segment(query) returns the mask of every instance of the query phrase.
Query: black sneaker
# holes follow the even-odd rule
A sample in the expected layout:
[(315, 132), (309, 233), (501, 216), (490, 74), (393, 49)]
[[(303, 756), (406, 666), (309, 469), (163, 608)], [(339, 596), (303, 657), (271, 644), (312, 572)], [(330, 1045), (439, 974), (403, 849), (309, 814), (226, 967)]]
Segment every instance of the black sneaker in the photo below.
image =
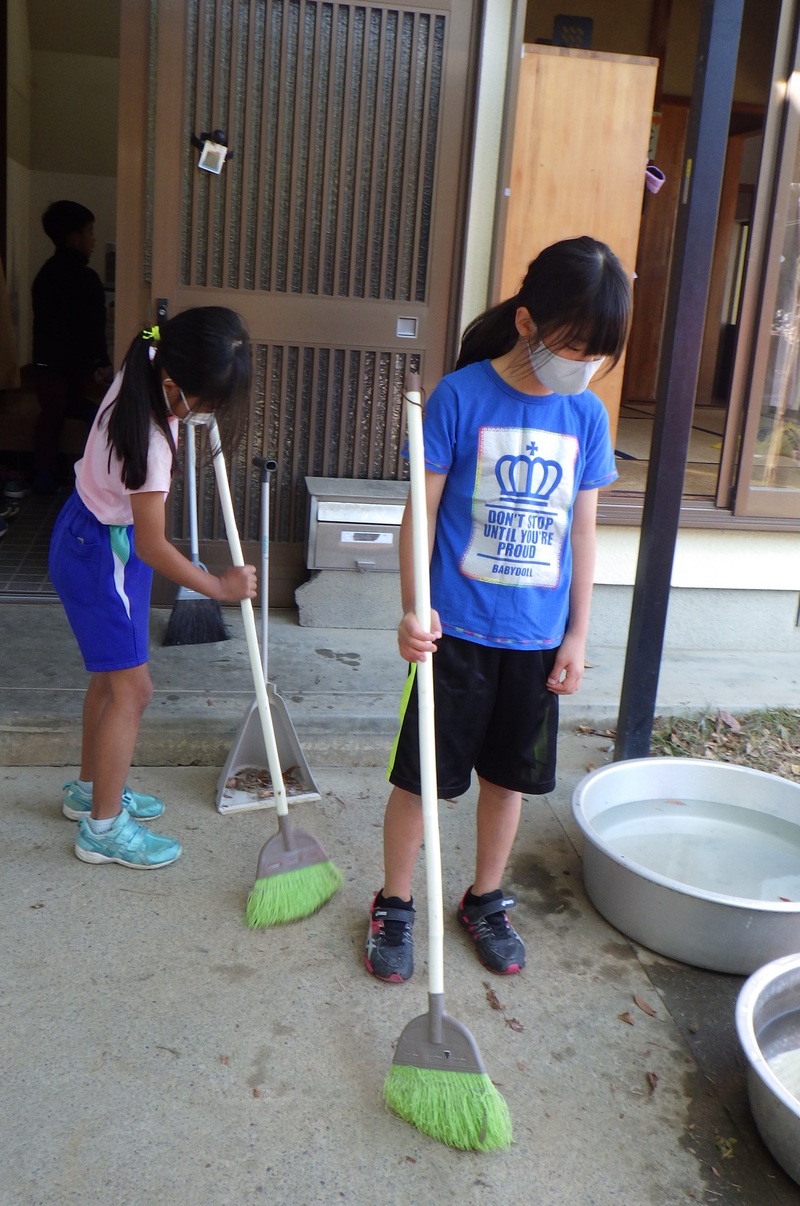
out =
[(384, 901), (380, 892), (376, 895), (371, 911), (364, 960), (368, 971), (377, 978), (387, 982), (401, 983), (409, 979), (413, 973), (413, 947), (412, 930), (415, 913), (411, 903), (407, 904), (391, 897)]
[(469, 931), (475, 943), (479, 959), (485, 967), (498, 974), (515, 974), (525, 966), (525, 947), (519, 936), (509, 923), (505, 910), (516, 905), (516, 898), (503, 895), (502, 889), (473, 899), (474, 903), (467, 903), (471, 893), (471, 888), (465, 895), (457, 909), (457, 918), (461, 925)]

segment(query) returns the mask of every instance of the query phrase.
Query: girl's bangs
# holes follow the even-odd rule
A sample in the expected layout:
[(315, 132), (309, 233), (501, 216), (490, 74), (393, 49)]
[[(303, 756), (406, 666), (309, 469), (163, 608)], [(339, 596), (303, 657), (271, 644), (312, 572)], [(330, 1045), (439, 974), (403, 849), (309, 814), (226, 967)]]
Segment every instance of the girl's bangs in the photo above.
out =
[(620, 297), (618, 305), (604, 308), (600, 313), (587, 313), (585, 307), (577, 308), (557, 323), (553, 323), (542, 329), (545, 340), (548, 333), (558, 332), (559, 347), (582, 346), (587, 357), (592, 358), (607, 357), (615, 363), (620, 359), (627, 340), (630, 317), (630, 308)]

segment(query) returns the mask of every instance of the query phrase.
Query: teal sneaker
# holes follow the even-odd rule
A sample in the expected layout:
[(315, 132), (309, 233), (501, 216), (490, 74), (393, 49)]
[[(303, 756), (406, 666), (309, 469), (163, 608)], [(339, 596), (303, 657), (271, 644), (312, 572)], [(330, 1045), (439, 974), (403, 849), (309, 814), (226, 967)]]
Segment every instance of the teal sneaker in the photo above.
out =
[[(165, 804), (156, 797), (148, 794), (135, 792), (126, 786), (123, 791), (121, 803), (131, 817), (139, 821), (150, 821), (162, 815), (165, 810)], [(69, 781), (63, 785), (64, 795), (62, 809), (64, 816), (76, 821), (91, 814), (92, 800), (80, 787), (77, 781)]]
[(135, 869), (156, 869), (174, 863), (183, 851), (179, 842), (150, 833), (123, 809), (111, 828), (103, 834), (94, 834), (85, 818), (80, 820), (75, 845), (75, 854), (82, 861), (96, 864), (113, 862)]

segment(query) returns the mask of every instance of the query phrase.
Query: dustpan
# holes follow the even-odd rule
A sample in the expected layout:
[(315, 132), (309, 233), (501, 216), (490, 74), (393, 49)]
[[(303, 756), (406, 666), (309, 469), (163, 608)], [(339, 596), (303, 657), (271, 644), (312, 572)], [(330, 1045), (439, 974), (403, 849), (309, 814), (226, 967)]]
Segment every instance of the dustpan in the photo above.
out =
[[(320, 794), (307, 763), (283, 699), (268, 678), (268, 580), (269, 558), (269, 475), (277, 468), (276, 461), (254, 456), (252, 464), (261, 470), (261, 602), (262, 624), (261, 645), (262, 667), (276, 744), (287, 797), (297, 803), (319, 800)], [(221, 813), (276, 807), (268, 767), (268, 759), (257, 702), (254, 698), (241, 725), (217, 783), (216, 808)]]

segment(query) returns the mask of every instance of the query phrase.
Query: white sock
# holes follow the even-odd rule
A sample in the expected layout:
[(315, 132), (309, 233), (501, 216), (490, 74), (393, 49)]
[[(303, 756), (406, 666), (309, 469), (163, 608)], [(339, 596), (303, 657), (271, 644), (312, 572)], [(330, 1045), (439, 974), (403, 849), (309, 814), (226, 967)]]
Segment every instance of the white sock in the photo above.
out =
[(90, 816), (86, 818), (88, 824), (91, 830), (94, 834), (101, 835), (109, 831), (118, 819), (118, 816), (105, 819), (96, 819)]
[(76, 782), (81, 791), (90, 798), (92, 797), (93, 785), (92, 781), (84, 781), (77, 778)]

